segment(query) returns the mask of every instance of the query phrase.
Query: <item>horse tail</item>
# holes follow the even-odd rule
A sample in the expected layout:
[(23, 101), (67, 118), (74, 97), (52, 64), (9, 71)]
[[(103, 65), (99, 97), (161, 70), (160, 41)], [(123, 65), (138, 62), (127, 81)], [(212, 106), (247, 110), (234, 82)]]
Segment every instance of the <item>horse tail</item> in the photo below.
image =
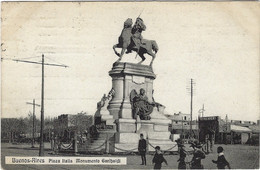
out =
[(159, 49), (158, 45), (157, 45), (156, 41), (152, 40), (152, 43), (151, 41), (153, 52), (154, 50), (156, 54), (157, 53)]

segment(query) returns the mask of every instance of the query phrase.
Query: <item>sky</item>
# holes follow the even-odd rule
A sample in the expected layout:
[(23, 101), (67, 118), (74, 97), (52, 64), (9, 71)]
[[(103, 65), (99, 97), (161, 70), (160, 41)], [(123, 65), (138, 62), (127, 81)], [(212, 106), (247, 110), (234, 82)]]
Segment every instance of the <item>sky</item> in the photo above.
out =
[[(259, 4), (255, 2), (108, 2), (2, 2), (2, 25), (1, 40), (3, 44), (1, 57), (5, 58), (1, 64), (1, 117), (26, 117), (32, 110), (32, 106), (25, 103), (35, 99), (38, 105), (41, 101), (41, 65), (15, 62), (7, 59), (20, 59), (41, 62), (41, 54), (44, 54), (46, 63), (66, 64), (69, 68), (45, 66), (45, 117), (53, 117), (63, 114), (75, 114), (83, 111), (93, 115), (96, 110), (96, 105), (103, 95), (108, 93), (112, 86), (112, 79), (108, 74), (117, 58), (112, 49), (113, 45), (117, 43), (124, 21), (128, 18), (135, 20), (140, 13), (147, 28), (142, 34), (145, 39), (156, 40), (159, 50), (153, 65), (153, 70), (157, 77), (154, 81), (154, 97), (156, 101), (166, 106), (166, 113), (171, 114), (179, 112), (190, 113), (190, 95), (188, 89), (191, 77), (195, 81), (193, 103), (193, 115), (198, 117), (198, 112), (204, 103), (205, 111), (204, 116), (220, 116), (224, 119), (227, 114), (229, 119), (238, 120), (247, 120), (256, 121), (259, 117)], [(131, 62), (136, 63), (141, 60), (133, 54), (124, 55), (122, 62)], [(36, 107), (36, 117), (40, 118), (40, 108)], [(148, 65), (151, 59), (149, 55), (143, 64)]]

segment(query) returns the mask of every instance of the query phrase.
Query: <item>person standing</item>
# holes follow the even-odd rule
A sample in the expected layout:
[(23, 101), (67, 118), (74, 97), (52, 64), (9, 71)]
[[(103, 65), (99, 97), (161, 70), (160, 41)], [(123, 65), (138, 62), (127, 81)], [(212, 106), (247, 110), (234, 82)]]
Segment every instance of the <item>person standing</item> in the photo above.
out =
[(159, 146), (156, 146), (155, 148), (156, 152), (152, 161), (154, 164), (154, 169), (161, 169), (163, 161), (164, 162), (165, 162), (166, 165), (168, 165), (168, 164), (164, 157), (163, 156), (162, 151), (161, 151)]
[(140, 138), (138, 146), (138, 150), (141, 156), (142, 162), (141, 166), (142, 165), (146, 165), (146, 153), (147, 143), (145, 139), (144, 138), (143, 134), (140, 134)]
[(213, 152), (213, 147), (215, 140), (215, 133), (214, 130), (210, 136), (210, 151)]
[(206, 134), (205, 136), (206, 150), (207, 155), (209, 152), (209, 134)]
[(203, 169), (203, 165), (201, 163), (201, 159), (205, 159), (205, 153), (201, 150), (202, 146), (198, 143), (196, 143), (195, 146), (193, 145), (194, 150), (193, 157), (191, 163), (191, 169)]
[(226, 165), (230, 170), (231, 168), (229, 162), (226, 160), (223, 152), (224, 151), (223, 147), (219, 146), (217, 149), (218, 157), (217, 161), (213, 160), (211, 161), (216, 164), (217, 164), (217, 168), (220, 169), (225, 169)]
[(54, 141), (54, 154), (58, 154), (59, 148), (60, 150), (59, 144), (60, 146), (60, 141), (58, 136), (56, 135), (55, 134)]
[(177, 143), (178, 149), (178, 153), (180, 153), (180, 149), (181, 145), (183, 142), (181, 138), (178, 138), (178, 139), (174, 141)]
[(55, 139), (54, 132), (51, 132), (51, 147), (52, 153), (54, 153), (55, 147), (54, 143), (55, 143), (54, 137)]
[(179, 162), (178, 167), (178, 169), (186, 169), (186, 165), (185, 160), (187, 153), (187, 151), (183, 148), (185, 147), (182, 143), (177, 146), (179, 146), (179, 150), (180, 158), (176, 161)]

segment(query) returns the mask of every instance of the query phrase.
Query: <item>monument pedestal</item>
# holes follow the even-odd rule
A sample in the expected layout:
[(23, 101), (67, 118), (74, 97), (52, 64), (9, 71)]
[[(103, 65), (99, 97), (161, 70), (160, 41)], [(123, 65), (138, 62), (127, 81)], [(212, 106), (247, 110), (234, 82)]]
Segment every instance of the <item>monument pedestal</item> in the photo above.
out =
[(121, 119), (117, 119), (116, 122), (117, 128), (117, 132), (119, 132), (126, 133), (124, 132), (131, 133), (135, 133), (136, 131), (136, 121), (133, 119), (127, 119), (119, 118)]
[(115, 121), (113, 117), (107, 109), (108, 105), (108, 101), (106, 101), (104, 106), (100, 109), (101, 121), (103, 121), (107, 123), (105, 124), (110, 126), (115, 125), (114, 121)]
[[(162, 150), (166, 150), (170, 148), (176, 144), (170, 140), (170, 132), (168, 131), (168, 127), (171, 122), (163, 113), (164, 107), (160, 107), (158, 112), (157, 107), (154, 107), (153, 112), (150, 114), (151, 118), (150, 120), (140, 120), (139, 116), (135, 119), (133, 119), (132, 108), (130, 101), (130, 93), (135, 89), (138, 93), (141, 88), (144, 89), (149, 102), (153, 102), (153, 81), (156, 77), (151, 67), (144, 65), (128, 63), (118, 63), (114, 63), (113, 67), (109, 74), (112, 78), (112, 86), (115, 91), (114, 95), (108, 106), (108, 110), (115, 120), (116, 126), (116, 131), (114, 138), (114, 150), (109, 150), (116, 152), (125, 152), (126, 150), (130, 151), (137, 151), (140, 134), (143, 133), (145, 138), (151, 145), (156, 146), (161, 146)], [(149, 144), (148, 151), (155, 151)]]
[(109, 71), (109, 74), (112, 78), (112, 86), (115, 91), (114, 97), (112, 99), (109, 103), (108, 109), (110, 112), (110, 114), (114, 116), (114, 119), (124, 118), (128, 119), (132, 119), (132, 112), (130, 100), (130, 92), (133, 90), (139, 91), (142, 87), (146, 92), (146, 94), (148, 98), (148, 100), (152, 101), (153, 80), (154, 80), (156, 76), (153, 72), (152, 68), (149, 66), (137, 64), (129, 63), (122, 63), (118, 62), (120, 63), (114, 63), (111, 71)]

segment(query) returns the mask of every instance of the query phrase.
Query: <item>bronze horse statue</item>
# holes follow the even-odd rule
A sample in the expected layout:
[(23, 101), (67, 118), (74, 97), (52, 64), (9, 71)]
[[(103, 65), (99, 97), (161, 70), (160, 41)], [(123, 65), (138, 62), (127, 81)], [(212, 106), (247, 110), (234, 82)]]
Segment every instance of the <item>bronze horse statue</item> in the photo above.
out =
[[(119, 58), (116, 62), (122, 61), (121, 60), (126, 50), (130, 51), (132, 50), (136, 52), (141, 57), (142, 61), (141, 61), (137, 64), (141, 64), (146, 58), (144, 56), (144, 54), (148, 54), (148, 55), (152, 56), (152, 60), (150, 64), (151, 67), (159, 49), (157, 44), (156, 41), (152, 40), (150, 40), (142, 39), (141, 43), (139, 48), (133, 48), (129, 45), (134, 42), (132, 42), (132, 23), (133, 25), (132, 19), (128, 18), (124, 23), (124, 27), (119, 38), (118, 39), (118, 44), (115, 45), (114, 44), (113, 49), (115, 53)], [(120, 55), (116, 50), (116, 48), (122, 48)], [(126, 53), (128, 53), (127, 51)]]

